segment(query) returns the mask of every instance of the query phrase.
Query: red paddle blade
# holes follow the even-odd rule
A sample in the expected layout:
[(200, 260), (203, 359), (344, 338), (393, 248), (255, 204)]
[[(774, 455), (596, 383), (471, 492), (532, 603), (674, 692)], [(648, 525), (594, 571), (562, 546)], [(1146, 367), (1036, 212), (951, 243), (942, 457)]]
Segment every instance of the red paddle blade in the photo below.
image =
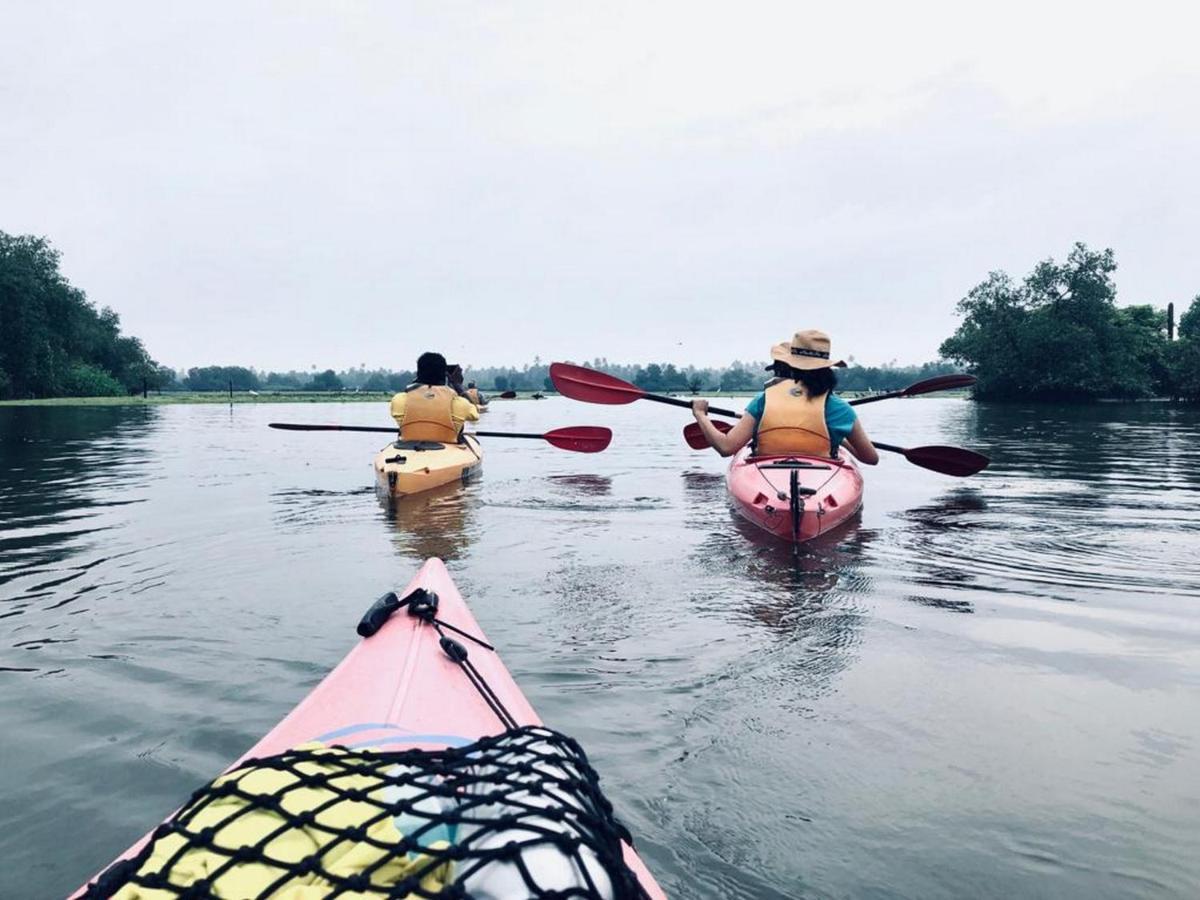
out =
[(613, 405), (628, 404), (644, 396), (645, 392), (634, 385), (613, 376), (584, 367), (566, 363), (551, 363), (549, 371), (550, 377), (557, 391), (564, 396), (578, 401)]
[(977, 380), (976, 376), (961, 373), (938, 376), (915, 383), (904, 389), (903, 396), (913, 396), (926, 393), (968, 387), (974, 385)]
[[(711, 448), (698, 422), (693, 422), (684, 427), (684, 439), (692, 449), (702, 450)], [(713, 420), (714, 426), (723, 433), (730, 431), (733, 426), (726, 422)]]
[(601, 452), (607, 448), (611, 442), (612, 432), (610, 428), (594, 426), (574, 426), (552, 430), (543, 435), (546, 441), (558, 448), (574, 452), (589, 453)]
[(935, 445), (905, 449), (903, 453), (909, 462), (930, 470), (957, 477), (964, 477), (976, 474), (986, 468), (990, 463), (990, 459), (982, 454), (961, 448)]

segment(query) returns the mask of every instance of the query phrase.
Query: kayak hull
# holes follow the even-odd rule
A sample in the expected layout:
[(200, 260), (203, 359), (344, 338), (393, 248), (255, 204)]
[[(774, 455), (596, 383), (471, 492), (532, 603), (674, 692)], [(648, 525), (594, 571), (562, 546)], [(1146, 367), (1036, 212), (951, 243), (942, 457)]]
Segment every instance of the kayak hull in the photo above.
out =
[[(836, 458), (802, 455), (780, 456), (752, 456), (748, 447), (734, 455), (726, 475), (727, 490), (734, 509), (749, 522), (778, 538), (795, 543), (811, 540), (836, 529), (851, 519), (861, 508), (863, 496), (863, 478), (853, 458), (843, 449)], [(798, 487), (798, 509), (793, 513), (792, 496), (793, 473)]]
[(466, 436), (462, 444), (429, 444), (430, 449), (422, 449), (412, 443), (392, 442), (376, 453), (373, 463), (376, 479), (376, 489), (379, 496), (396, 498), (414, 495), (448, 484), (465, 483), (479, 476), (482, 468), (482, 450), (476, 438)]
[[(372, 637), (360, 640), (335, 669), (274, 728), (228, 768), (233, 769), (247, 759), (275, 755), (309, 742), (356, 748), (368, 747), (382, 750), (437, 749), (467, 745), (481, 737), (505, 733), (504, 725), (463, 673), (442, 651), (434, 628), (403, 612), (392, 615)], [(438, 618), (482, 640), (487, 639), (439, 558), (430, 558), (399, 596), (421, 588), (439, 595)], [(471, 662), (519, 726), (543, 724), (497, 654), (468, 642)], [(666, 897), (630, 845), (624, 845), (625, 859), (651, 898), (662, 900)], [(117, 859), (134, 856), (150, 838), (149, 833)]]

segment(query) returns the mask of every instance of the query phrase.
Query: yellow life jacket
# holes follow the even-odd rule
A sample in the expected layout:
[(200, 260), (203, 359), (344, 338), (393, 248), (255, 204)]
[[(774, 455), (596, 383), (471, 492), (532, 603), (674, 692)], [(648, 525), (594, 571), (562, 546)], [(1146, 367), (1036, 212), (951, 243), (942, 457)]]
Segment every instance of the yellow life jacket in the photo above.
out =
[(464, 392), (469, 400), (478, 407), (481, 405), (480, 394), (476, 388), (469, 388)]
[(452, 418), (453, 403), (456, 397), (454, 390), (446, 386), (419, 385), (407, 391), (404, 413), (400, 428), (400, 439), (406, 441), (429, 441), (447, 443), (457, 443), (459, 435)]
[(789, 378), (766, 388), (764, 411), (757, 429), (754, 452), (759, 455), (779, 455), (796, 454), (831, 457), (831, 441), (825, 418), (826, 393), (811, 398), (806, 395), (802, 386)]

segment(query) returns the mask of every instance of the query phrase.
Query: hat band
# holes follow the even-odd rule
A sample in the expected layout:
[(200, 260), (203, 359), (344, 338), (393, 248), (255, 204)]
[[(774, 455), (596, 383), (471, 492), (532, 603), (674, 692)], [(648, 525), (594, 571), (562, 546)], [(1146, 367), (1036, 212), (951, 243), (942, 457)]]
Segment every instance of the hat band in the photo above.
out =
[(826, 351), (821, 351), (795, 347), (794, 346), (789, 349), (792, 356), (803, 356), (824, 359), (830, 359), (830, 354)]

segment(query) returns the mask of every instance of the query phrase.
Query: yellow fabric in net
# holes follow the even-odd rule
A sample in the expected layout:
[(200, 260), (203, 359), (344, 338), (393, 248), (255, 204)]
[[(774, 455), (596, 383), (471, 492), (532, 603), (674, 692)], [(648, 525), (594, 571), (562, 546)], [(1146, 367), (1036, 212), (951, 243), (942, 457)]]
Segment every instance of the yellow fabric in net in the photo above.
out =
[[(186, 823), (189, 833), (212, 827), (214, 845), (232, 851), (248, 846), (261, 846), (264, 857), (280, 862), (280, 867), (263, 862), (239, 862), (214, 879), (214, 874), (228, 862), (231, 854), (207, 847), (189, 846), (185, 837), (174, 832), (157, 840), (137, 875), (167, 873), (171, 884), (183, 889), (200, 880), (212, 878), (211, 895), (228, 900), (257, 897), (286, 872), (293, 872), (269, 896), (278, 900), (314, 900), (329, 894), (331, 882), (315, 874), (296, 874), (293, 864), (320, 852), (322, 868), (331, 875), (350, 878), (387, 859), (368, 876), (378, 890), (343, 893), (346, 898), (386, 897), (388, 888), (429, 863), (429, 856), (402, 853), (397, 846), (402, 837), (390, 814), (384, 812), (379, 795), (384, 785), (377, 777), (348, 771), (334, 759), (354, 752), (313, 743), (298, 748), (329, 758), (329, 762), (303, 761), (293, 767), (306, 775), (324, 775), (322, 780), (342, 791), (367, 791), (375, 802), (342, 798), (334, 788), (302, 786), (294, 771), (262, 768), (220, 776), (213, 787), (235, 780), (245, 794), (277, 798), (291, 820), (236, 795), (214, 799)], [(115, 900), (172, 900), (178, 892), (127, 884), (114, 895)], [(452, 877), (450, 862), (432, 868), (421, 880), (422, 888), (433, 893), (446, 885)], [(363, 826), (368, 841), (339, 840), (339, 834)], [(325, 805), (311, 825), (298, 825), (293, 819)], [(449, 847), (445, 840), (432, 843), (433, 850)]]

